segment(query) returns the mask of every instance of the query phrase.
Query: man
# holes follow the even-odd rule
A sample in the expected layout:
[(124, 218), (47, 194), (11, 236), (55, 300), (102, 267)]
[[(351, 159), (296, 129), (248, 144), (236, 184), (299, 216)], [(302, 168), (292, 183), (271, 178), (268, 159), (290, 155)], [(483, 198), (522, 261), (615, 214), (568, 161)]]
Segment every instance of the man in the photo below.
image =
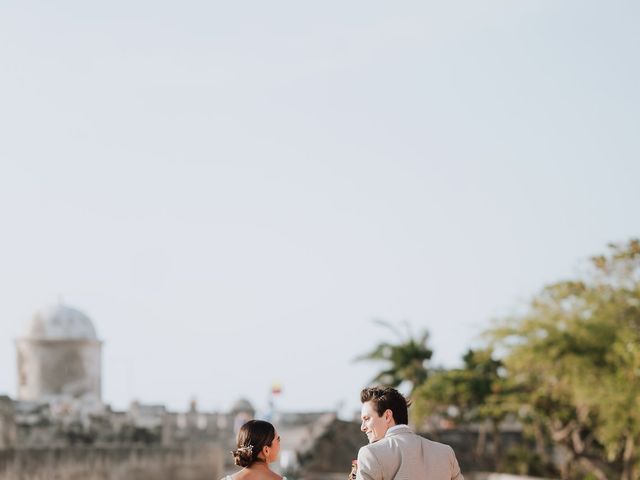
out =
[(361, 448), (358, 454), (358, 465), (357, 480), (464, 480), (454, 453), (450, 446), (429, 440), (417, 435), (407, 426), (409, 402), (394, 388), (373, 387), (363, 389), (361, 393), (362, 408), (361, 413), (362, 422), (361, 429), (368, 437), (369, 444)]

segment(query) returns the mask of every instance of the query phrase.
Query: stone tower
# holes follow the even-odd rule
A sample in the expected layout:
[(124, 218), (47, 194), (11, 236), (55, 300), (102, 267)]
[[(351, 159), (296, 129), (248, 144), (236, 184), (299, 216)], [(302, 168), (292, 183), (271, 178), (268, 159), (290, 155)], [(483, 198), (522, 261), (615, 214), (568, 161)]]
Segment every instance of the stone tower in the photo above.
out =
[(95, 400), (101, 400), (101, 356), (102, 342), (98, 340), (94, 326), (88, 316), (72, 307), (57, 305), (37, 312), (31, 320), (23, 337), (16, 340), (18, 375), (18, 399), (28, 401), (45, 400), (60, 396), (80, 398), (89, 397)]

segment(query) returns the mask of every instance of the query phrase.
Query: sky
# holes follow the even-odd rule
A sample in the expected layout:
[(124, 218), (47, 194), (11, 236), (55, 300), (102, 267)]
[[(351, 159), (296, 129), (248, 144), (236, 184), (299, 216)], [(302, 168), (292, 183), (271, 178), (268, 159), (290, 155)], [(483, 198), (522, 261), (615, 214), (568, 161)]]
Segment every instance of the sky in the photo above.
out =
[(0, 394), (16, 395), (15, 341), (36, 311), (61, 301), (90, 315), (103, 342), (103, 397), (113, 408), (126, 408), (133, 399), (184, 411), (193, 397), (204, 410), (227, 410), (241, 396), (263, 411), (273, 382), (283, 385), (276, 406), (283, 410), (357, 410), (359, 392), (383, 365), (353, 361), (381, 341), (397, 340), (371, 319), (410, 323), (414, 331), (429, 330), (434, 366), (456, 367), (467, 348), (481, 345), (480, 334), (496, 320), (520, 307), (545, 284), (577, 276), (588, 256), (604, 252), (607, 244), (639, 236), (640, 110), (639, 3), (631, 1), (474, 1), (232, 2), (190, 1), (32, 2), (0, 0)]

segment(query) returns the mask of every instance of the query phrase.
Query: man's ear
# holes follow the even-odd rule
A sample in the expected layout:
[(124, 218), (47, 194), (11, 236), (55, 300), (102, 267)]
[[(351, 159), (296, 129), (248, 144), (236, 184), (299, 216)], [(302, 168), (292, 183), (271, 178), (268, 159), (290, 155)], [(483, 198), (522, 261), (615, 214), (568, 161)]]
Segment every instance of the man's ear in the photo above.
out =
[(385, 421), (390, 422), (393, 420), (393, 411), (392, 413), (391, 409), (387, 409), (386, 411), (385, 409), (384, 415)]

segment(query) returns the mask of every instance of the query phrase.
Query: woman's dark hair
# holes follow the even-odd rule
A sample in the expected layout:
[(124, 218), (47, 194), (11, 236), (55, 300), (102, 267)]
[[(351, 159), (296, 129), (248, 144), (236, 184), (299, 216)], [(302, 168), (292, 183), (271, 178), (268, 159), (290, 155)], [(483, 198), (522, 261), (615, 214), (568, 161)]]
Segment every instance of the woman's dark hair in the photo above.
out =
[(408, 408), (411, 402), (409, 401), (395, 389), (390, 387), (385, 387), (377, 386), (362, 389), (360, 397), (362, 403), (371, 402), (376, 412), (381, 416), (388, 408), (392, 412), (394, 420), (396, 424), (408, 424)]
[(232, 451), (235, 460), (235, 464), (242, 467), (247, 467), (257, 461), (264, 461), (258, 458), (258, 456), (264, 446), (271, 446), (275, 436), (275, 428), (271, 423), (260, 420), (250, 420), (241, 427), (238, 433), (236, 450)]

